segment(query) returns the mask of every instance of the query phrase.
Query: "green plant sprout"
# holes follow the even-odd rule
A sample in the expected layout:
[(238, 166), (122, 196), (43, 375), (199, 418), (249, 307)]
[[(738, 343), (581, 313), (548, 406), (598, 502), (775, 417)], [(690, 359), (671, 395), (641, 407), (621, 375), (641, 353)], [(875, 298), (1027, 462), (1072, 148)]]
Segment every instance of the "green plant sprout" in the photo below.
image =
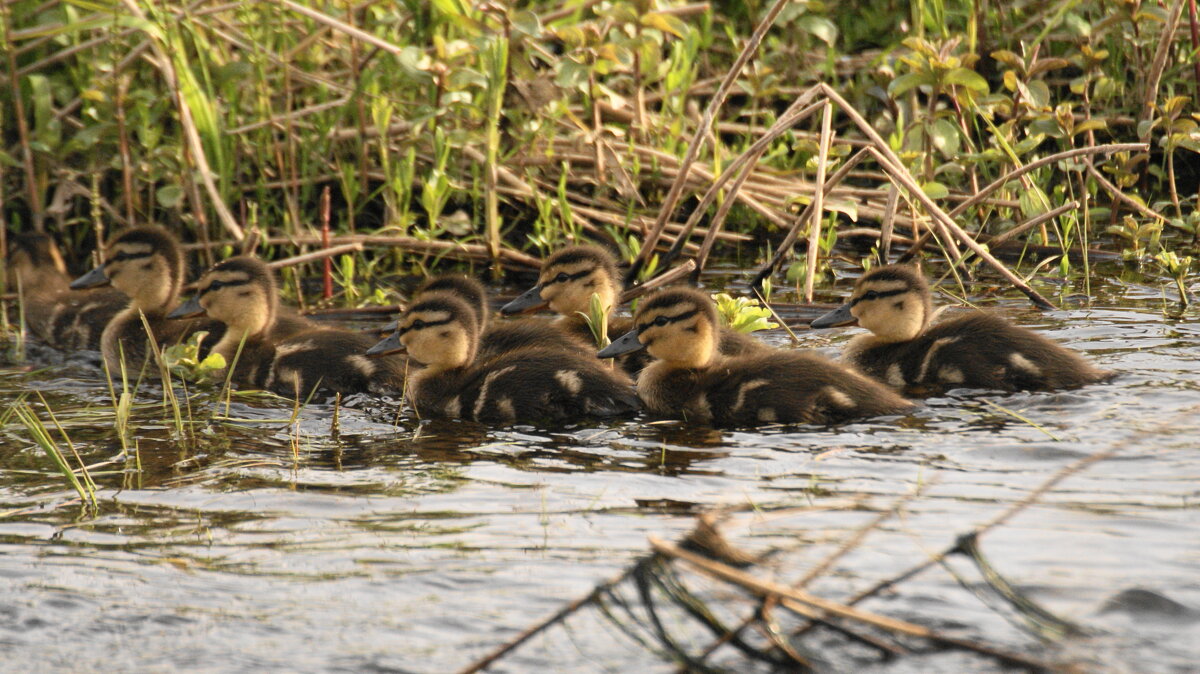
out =
[(757, 299), (741, 297), (735, 298), (725, 293), (720, 293), (713, 296), (717, 306), (719, 316), (724, 324), (735, 331), (746, 333), (777, 328), (779, 325), (769, 320), (772, 315), (769, 309), (763, 307)]

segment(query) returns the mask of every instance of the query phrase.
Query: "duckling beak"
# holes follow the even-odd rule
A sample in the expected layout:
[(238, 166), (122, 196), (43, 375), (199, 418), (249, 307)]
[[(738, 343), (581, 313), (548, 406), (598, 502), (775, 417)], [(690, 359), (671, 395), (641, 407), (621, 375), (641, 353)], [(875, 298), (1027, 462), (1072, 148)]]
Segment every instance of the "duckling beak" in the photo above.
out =
[(191, 298), (186, 302), (173, 310), (167, 314), (167, 318), (172, 319), (177, 319), (188, 318), (205, 314), (205, 309), (199, 304), (199, 295)]
[(85, 289), (109, 284), (110, 280), (105, 273), (104, 269), (104, 265), (100, 265), (70, 283), (69, 287), (72, 289)]
[(543, 286), (539, 284), (534, 286), (513, 300), (501, 307), (500, 312), (504, 315), (510, 315), (527, 311), (539, 308), (548, 303), (542, 298), (541, 294)]
[(396, 332), (399, 328), (399, 320), (397, 319), (379, 328), (378, 333), (383, 334), (390, 334)]
[(388, 355), (402, 350), (405, 348), (400, 341), (399, 331), (397, 331), (379, 342), (366, 351), (366, 355), (375, 357)]
[(597, 357), (602, 358), (611, 358), (642, 349), (646, 346), (640, 342), (638, 330), (636, 328), (626, 333), (597, 353)]
[(858, 319), (851, 312), (852, 305), (849, 302), (840, 307), (815, 319), (810, 323), (810, 327), (815, 329), (835, 327), (841, 325), (848, 325), (856, 323)]

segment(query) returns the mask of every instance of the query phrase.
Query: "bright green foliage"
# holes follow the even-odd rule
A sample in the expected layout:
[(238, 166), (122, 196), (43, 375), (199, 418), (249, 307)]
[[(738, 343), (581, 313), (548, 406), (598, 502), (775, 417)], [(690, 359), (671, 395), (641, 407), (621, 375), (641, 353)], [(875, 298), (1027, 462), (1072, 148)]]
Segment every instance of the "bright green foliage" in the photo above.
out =
[(744, 297), (735, 298), (725, 293), (720, 293), (712, 296), (717, 305), (718, 313), (724, 325), (738, 332), (748, 333), (760, 330), (767, 330), (779, 327), (776, 323), (770, 321), (772, 314), (769, 309), (761, 305), (758, 300)]
[(208, 333), (202, 331), (193, 334), (188, 341), (166, 347), (163, 351), (163, 358), (167, 367), (172, 374), (189, 381), (218, 383), (223, 380), (227, 363), (221, 354), (212, 352), (202, 359), (199, 355), (200, 345)]

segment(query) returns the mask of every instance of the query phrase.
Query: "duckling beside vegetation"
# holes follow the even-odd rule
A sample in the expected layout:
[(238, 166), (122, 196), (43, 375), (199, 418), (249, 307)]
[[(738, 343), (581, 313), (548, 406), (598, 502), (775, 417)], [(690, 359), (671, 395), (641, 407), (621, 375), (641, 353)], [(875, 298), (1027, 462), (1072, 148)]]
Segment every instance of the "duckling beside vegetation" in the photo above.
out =
[(367, 359), (362, 353), (374, 343), (370, 338), (343, 330), (318, 326), (301, 318), (279, 315), (278, 293), (272, 272), (261, 260), (242, 255), (220, 262), (205, 272), (197, 284), (197, 295), (170, 313), (172, 319), (205, 314), (227, 326), (224, 334), (213, 348), (235, 369), (232, 380), (239, 385), (268, 389), (280, 394), (302, 399), (315, 389), (344, 394), (363, 392), (391, 392), (402, 390), (405, 364), (402, 359)]
[(129, 297), (112, 287), (77, 291), (69, 289), (70, 279), (58, 248), (49, 236), (39, 233), (21, 233), (10, 237), (7, 265), (8, 285), (11, 292), (19, 292), (28, 329), (42, 341), (62, 350), (95, 350), (100, 348), (101, 336), (106, 325), (129, 304)]
[(600, 352), (599, 357), (612, 357), (628, 351), (645, 348), (655, 359), (638, 377), (637, 391), (647, 409), (654, 414), (727, 426), (749, 426), (767, 423), (833, 423), (855, 418), (904, 413), (913, 405), (887, 388), (846, 367), (812, 354), (774, 349), (740, 356), (725, 356), (716, 349), (719, 327), (715, 305), (707, 293), (691, 288), (667, 288), (642, 300), (634, 318), (634, 329)]
[(183, 252), (176, 238), (164, 229), (157, 227), (137, 227), (117, 233), (105, 246), (106, 262), (69, 284), (72, 289), (92, 288), (110, 284), (129, 297), (128, 305), (110, 320), (101, 334), (100, 349), (109, 371), (116, 376), (123, 364), (128, 372), (138, 372), (151, 353), (146, 330), (147, 325), (158, 345), (170, 345), (185, 339), (195, 332), (203, 330), (209, 333), (207, 340), (218, 340), (223, 326), (212, 321), (191, 321), (183, 322), (167, 320), (167, 313), (176, 303), (184, 282), (185, 269)]
[[(503, 314), (512, 314), (548, 305), (550, 310), (560, 315), (559, 324), (565, 331), (577, 335), (587, 343), (594, 344), (591, 330), (583, 316), (590, 314), (591, 296), (597, 294), (601, 305), (608, 308), (608, 333), (610, 339), (617, 339), (633, 327), (631, 319), (612, 316), (619, 294), (617, 262), (606, 250), (595, 246), (571, 246), (558, 251), (544, 260), (537, 284), (500, 309)], [(748, 335), (722, 327), (719, 331), (718, 350), (725, 355), (739, 355), (767, 349), (762, 342)], [(647, 356), (630, 354), (621, 360), (622, 367), (632, 374), (636, 374), (649, 362)]]
[(578, 348), (574, 351), (532, 346), (478, 359), (480, 335), (476, 311), (459, 297), (444, 293), (429, 293), (413, 304), (401, 315), (397, 332), (370, 349), (369, 355), (384, 355), (406, 347), (410, 359), (427, 366), (409, 378), (407, 395), (418, 416), (461, 418), (484, 422), (507, 423), (534, 421), (562, 421), (584, 417), (609, 417), (635, 411), (639, 405), (630, 380), (621, 371), (610, 369)]
[(931, 325), (932, 306), (928, 284), (918, 268), (907, 265), (889, 265), (870, 270), (857, 281), (848, 303), (810, 323), (814, 329), (855, 322), (871, 332), (852, 339), (845, 349), (844, 358), (867, 374), (898, 389), (937, 389), (961, 387), (1007, 390), (1051, 390), (1078, 387), (1107, 379), (1113, 374), (1095, 368), (1081, 356), (1029, 330), (1014, 325), (997, 316), (981, 312)]
[[(447, 294), (458, 297), (474, 311), (477, 321), (477, 333), (481, 336), (477, 358), (485, 359), (507, 352), (532, 346), (576, 351), (594, 346), (589, 338), (586, 342), (579, 334), (564, 332), (548, 321), (537, 319), (525, 319), (496, 323), (491, 321), (492, 310), (485, 286), (477, 280), (460, 274), (447, 274), (432, 277), (416, 289), (412, 296), (413, 304), (435, 294)], [(400, 324), (396, 321), (384, 327), (387, 332), (394, 333)]]

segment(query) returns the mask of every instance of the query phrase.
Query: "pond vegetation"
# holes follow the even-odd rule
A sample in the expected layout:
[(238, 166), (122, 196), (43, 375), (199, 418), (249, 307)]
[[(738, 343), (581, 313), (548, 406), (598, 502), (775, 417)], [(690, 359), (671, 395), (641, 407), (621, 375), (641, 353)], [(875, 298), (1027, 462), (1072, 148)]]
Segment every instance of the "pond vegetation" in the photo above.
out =
[[(314, 321), (374, 332), (430, 273), (457, 269), (489, 281), (506, 300), (535, 281), (542, 259), (570, 244), (599, 242), (619, 254), (627, 302), (653, 286), (690, 278), (714, 295), (722, 322), (777, 347), (836, 351), (848, 336), (807, 330), (807, 323), (847, 298), (858, 275), (889, 262), (921, 261), (941, 302), (985, 307), (1081, 352), (1116, 380), (1068, 392), (944, 391), (898, 419), (724, 430), (648, 417), (549, 427), (416, 419), (397, 395), (279, 396), (235, 384), (225, 356), (207, 354), (195, 339), (155, 353), (143, 368), (106, 367), (93, 351), (49, 348), (30, 336), (24, 291), (0, 273), (5, 368), (0, 370), (0, 571), (15, 588), (0, 603), (0, 638), (16, 667), (443, 671), (451, 668), (712, 670), (1109, 667), (1183, 671), (1199, 658), (1196, 536), (1199, 333), (1193, 328), (1200, 213), (1199, 19), (1191, 0), (672, 2), (668, 0), (371, 3), (7, 0), (0, 2), (0, 245), (16, 233), (45, 232), (61, 244), (66, 268), (88, 270), (101, 241), (131, 226), (162, 225), (185, 241), (191, 274), (238, 253), (269, 259), (283, 297)], [(579, 316), (590, 341), (604, 348), (620, 318), (596, 297)]]

